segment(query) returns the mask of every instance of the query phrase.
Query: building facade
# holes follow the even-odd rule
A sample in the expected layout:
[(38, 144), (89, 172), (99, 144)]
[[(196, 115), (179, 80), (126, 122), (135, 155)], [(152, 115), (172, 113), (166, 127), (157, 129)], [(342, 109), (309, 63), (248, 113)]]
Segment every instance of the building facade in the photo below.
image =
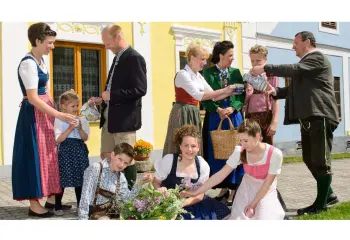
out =
[[(235, 60), (233, 65), (242, 70), (243, 63), (242, 56), (242, 24), (234, 22), (165, 22), (117, 22), (123, 29), (127, 42), (144, 56), (147, 66), (148, 91), (143, 100), (142, 118), (143, 126), (137, 133), (137, 139), (141, 138), (152, 143), (155, 149), (154, 156), (159, 157), (164, 143), (170, 111), (175, 97), (173, 82), (175, 74), (185, 63), (184, 53), (190, 43), (195, 42), (205, 47), (210, 53), (216, 41), (227, 40), (232, 40), (235, 46)], [(50, 72), (50, 89), (56, 104), (59, 96), (63, 91), (74, 89), (80, 96), (83, 104), (90, 96), (99, 96), (104, 88), (108, 71), (114, 57), (112, 53), (104, 49), (100, 34), (102, 28), (109, 23), (103, 22), (86, 22), (82, 23), (70, 22), (47, 22), (58, 33), (55, 48), (52, 53), (44, 58)], [(25, 22), (10, 23), (3, 21), (0, 25), (0, 131), (0, 165), (11, 165), (14, 136), (19, 109), (19, 105), (22, 100), (22, 96), (17, 77), (17, 70), (19, 62), (30, 49), (27, 33), (28, 27), (33, 23)], [(90, 123), (91, 136), (87, 143), (90, 157), (98, 157), (100, 150), (100, 135), (99, 122)]]
[[(300, 60), (295, 56), (295, 52), (292, 47), (295, 34), (301, 31), (311, 31), (315, 36), (318, 50), (322, 51), (328, 58), (332, 65), (332, 69), (334, 77), (334, 89), (340, 115), (340, 124), (334, 133), (335, 137), (334, 143), (333, 152), (345, 152), (350, 150), (350, 77), (349, 73), (350, 69), (350, 22), (265, 22), (263, 23), (257, 22), (242, 23), (242, 40), (243, 46), (242, 50), (243, 60), (243, 71), (247, 72), (251, 67), (249, 56), (249, 49), (253, 46), (257, 44), (268, 47), (269, 52), (268, 57), (268, 63), (275, 64), (289, 64), (296, 63)], [(293, 125), (283, 126), (285, 100), (281, 100), (280, 107), (279, 126), (275, 138), (276, 146), (283, 150), (286, 155), (297, 155), (301, 154), (301, 142), (300, 129), (299, 125)], [(289, 83), (284, 78), (280, 78), (280, 86), (284, 86)]]

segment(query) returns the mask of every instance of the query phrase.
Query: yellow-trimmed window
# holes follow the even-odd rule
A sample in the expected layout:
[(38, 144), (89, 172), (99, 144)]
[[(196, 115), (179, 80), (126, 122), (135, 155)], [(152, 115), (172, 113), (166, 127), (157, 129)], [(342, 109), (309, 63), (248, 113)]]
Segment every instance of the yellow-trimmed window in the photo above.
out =
[(57, 108), (58, 106), (59, 96), (64, 92), (71, 89), (75, 90), (81, 99), (80, 106), (93, 96), (100, 96), (101, 93), (106, 82), (106, 51), (103, 45), (68, 42), (59, 42), (55, 42), (55, 48), (50, 55), (50, 91)]

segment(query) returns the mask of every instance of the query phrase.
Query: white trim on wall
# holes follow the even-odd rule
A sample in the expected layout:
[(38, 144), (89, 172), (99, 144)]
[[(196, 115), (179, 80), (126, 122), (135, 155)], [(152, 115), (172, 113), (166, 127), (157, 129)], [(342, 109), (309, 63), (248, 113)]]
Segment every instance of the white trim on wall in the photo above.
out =
[(144, 58), (146, 62), (147, 72), (147, 91), (146, 95), (142, 99), (142, 125), (141, 129), (136, 132), (137, 139), (143, 139), (150, 142), (154, 145), (154, 133), (153, 110), (153, 106), (152, 75), (151, 52), (151, 43), (150, 26), (150, 22), (133, 22), (133, 35), (134, 49), (138, 51)]
[(175, 44), (176, 72), (180, 71), (180, 52), (185, 52), (190, 44), (194, 41), (199, 44), (209, 52), (211, 53), (214, 46), (216, 42), (220, 41), (221, 35), (222, 35), (221, 31), (214, 30), (210, 29), (201, 28), (185, 26), (176, 24), (172, 25), (172, 30), (174, 34), (175, 38)]

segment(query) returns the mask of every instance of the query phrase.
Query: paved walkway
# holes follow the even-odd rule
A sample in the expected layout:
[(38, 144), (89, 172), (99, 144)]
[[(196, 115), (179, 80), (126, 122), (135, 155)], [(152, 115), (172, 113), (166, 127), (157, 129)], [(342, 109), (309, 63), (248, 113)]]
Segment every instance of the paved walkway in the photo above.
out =
[[(295, 209), (306, 206), (312, 203), (316, 196), (316, 183), (306, 167), (302, 162), (297, 164), (287, 164), (282, 167), (282, 173), (278, 180), (278, 187), (289, 209)], [(39, 219), (37, 218), (31, 218), (27, 215), (28, 209), (28, 201), (19, 202), (12, 200), (11, 180), (10, 180), (8, 172), (11, 169), (7, 167), (0, 167), (0, 219)], [(340, 201), (350, 201), (350, 188), (347, 186), (350, 181), (350, 159), (345, 160), (337, 160), (332, 162), (333, 171), (334, 173), (332, 186)], [(65, 193), (63, 200), (64, 203), (72, 204), (73, 206), (72, 210), (65, 212), (65, 215), (61, 217), (53, 217), (49, 219), (77, 219), (77, 211), (75, 203), (74, 189), (68, 189)], [(211, 192), (210, 195), (215, 195), (215, 192)], [(291, 211), (290, 215), (296, 214)]]

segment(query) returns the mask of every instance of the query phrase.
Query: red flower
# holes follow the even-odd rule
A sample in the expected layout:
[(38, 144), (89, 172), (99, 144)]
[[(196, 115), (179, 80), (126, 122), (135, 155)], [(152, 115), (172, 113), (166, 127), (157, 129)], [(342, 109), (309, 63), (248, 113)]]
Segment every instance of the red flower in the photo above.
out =
[(129, 217), (131, 218), (128, 218), (128, 220), (135, 220), (137, 219), (133, 217)]

